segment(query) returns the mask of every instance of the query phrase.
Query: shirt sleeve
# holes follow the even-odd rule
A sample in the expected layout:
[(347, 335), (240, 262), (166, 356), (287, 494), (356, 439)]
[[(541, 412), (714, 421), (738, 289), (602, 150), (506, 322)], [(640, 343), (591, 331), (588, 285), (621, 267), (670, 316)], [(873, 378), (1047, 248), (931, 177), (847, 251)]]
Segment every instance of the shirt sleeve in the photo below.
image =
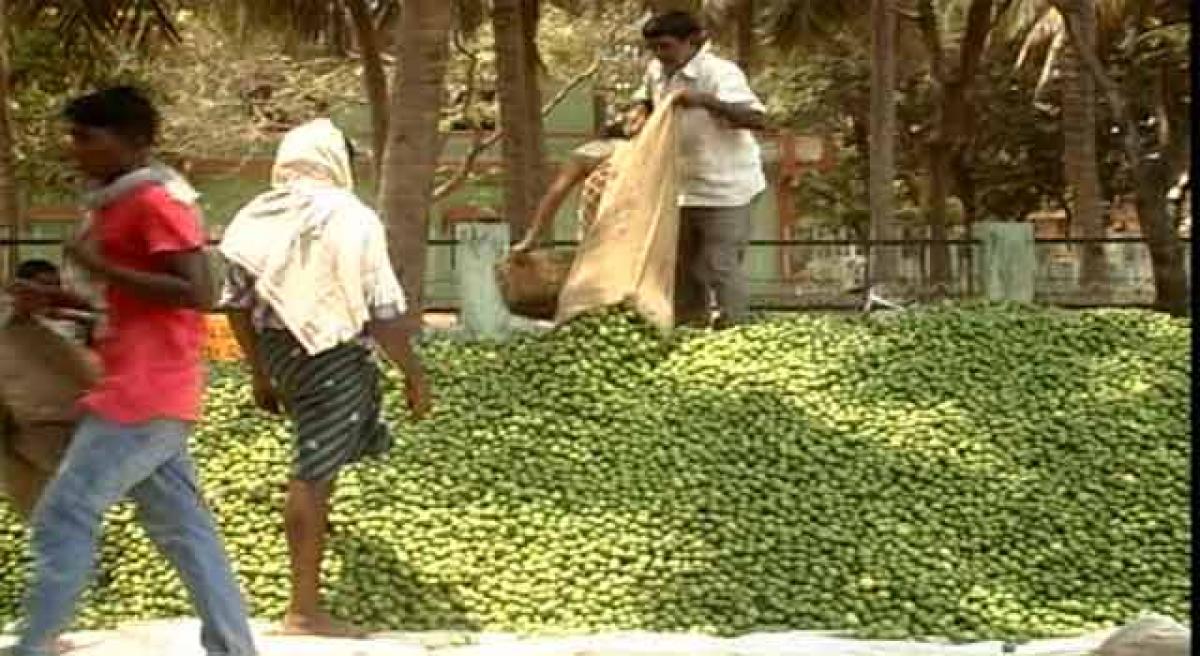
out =
[(142, 222), (144, 239), (148, 252), (153, 255), (193, 251), (205, 247), (205, 241), (199, 217), (193, 209), (167, 195), (165, 191), (160, 188), (147, 195), (142, 210), (144, 218)]
[(720, 102), (738, 105), (745, 105), (756, 111), (765, 112), (766, 108), (751, 88), (745, 75), (736, 64), (731, 63), (727, 65), (718, 67), (714, 73), (715, 95)]
[(252, 309), (254, 304), (254, 280), (244, 268), (232, 262), (228, 262), (223, 278), (221, 295), (217, 307), (222, 310), (235, 310), (248, 311)]
[(644, 75), (638, 88), (634, 90), (631, 100), (634, 102), (648, 102), (654, 105), (655, 99), (653, 96), (653, 92), (655, 77), (655, 64), (658, 62), (653, 62), (648, 66)]
[(385, 233), (381, 225), (376, 225), (366, 232), (364, 237), (367, 241), (363, 266), (363, 285), (366, 297), (366, 303), (372, 319), (378, 321), (388, 321), (399, 319), (407, 310), (406, 298), (402, 287), (397, 278), (388, 253)]

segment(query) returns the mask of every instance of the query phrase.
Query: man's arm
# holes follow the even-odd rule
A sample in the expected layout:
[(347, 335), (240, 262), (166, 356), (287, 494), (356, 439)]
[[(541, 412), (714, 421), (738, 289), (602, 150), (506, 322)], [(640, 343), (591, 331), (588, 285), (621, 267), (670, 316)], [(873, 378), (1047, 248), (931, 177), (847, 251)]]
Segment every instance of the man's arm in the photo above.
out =
[(763, 130), (766, 126), (766, 113), (751, 105), (743, 103), (732, 103), (724, 102), (713, 96), (709, 95), (704, 100), (702, 106), (715, 115), (726, 120), (735, 128), (751, 130)]
[(677, 101), (684, 106), (700, 107), (729, 123), (734, 129), (763, 130), (766, 126), (766, 113), (763, 104), (751, 88), (745, 75), (736, 65), (728, 62), (722, 65), (716, 65), (709, 74), (709, 80), (705, 88), (710, 89), (712, 93), (704, 93), (693, 91), (684, 91)]
[(677, 96), (676, 101), (680, 106), (702, 108), (723, 119), (736, 129), (759, 130), (766, 129), (766, 114), (753, 103), (735, 103), (722, 101), (715, 95), (706, 93), (687, 90), (682, 92)]
[(280, 408), (268, 375), (262, 363), (257, 334), (253, 327), (249, 312), (239, 309), (229, 309), (226, 313), (231, 329), (250, 369), (252, 384), (252, 392), (255, 403), (260, 409), (272, 413), (278, 413)]
[(411, 338), (419, 329), (421, 318), (419, 307), (409, 313), (404, 292), (397, 278), (388, 253), (385, 229), (377, 220), (365, 226), (370, 232), (364, 236), (367, 241), (361, 263), (366, 305), (370, 310), (370, 317), (366, 325), (368, 335), (394, 365), (401, 369), (406, 379), (405, 392), (408, 406), (414, 417), (421, 420), (428, 412), (429, 394), (423, 367), (412, 347)]
[(423, 365), (413, 349), (411, 342), (411, 332), (403, 317), (389, 320), (372, 320), (368, 325), (368, 333), (390, 361), (401, 370), (405, 378), (408, 404), (415, 418), (420, 419), (427, 414), (429, 407), (429, 392)]
[(539, 203), (527, 232), (520, 242), (512, 249), (517, 252), (530, 250), (543, 231), (552, 223), (559, 209), (571, 190), (593, 170), (596, 166), (577, 158), (571, 158), (564, 166)]
[(65, 253), (92, 273), (136, 296), (169, 306), (205, 310), (212, 305), (212, 292), (203, 232), (194, 209), (170, 198), (164, 191), (156, 189), (136, 199), (138, 206), (130, 210), (137, 213), (138, 225), (121, 238), (142, 240), (146, 253), (155, 259), (158, 266), (154, 272), (141, 271), (120, 266), (110, 261), (103, 254), (92, 229), (67, 244)]
[(264, 369), (261, 364), (260, 354), (257, 335), (253, 328), (249, 312), (239, 309), (230, 309), (225, 313), (236, 342), (241, 350), (250, 368), (251, 374), (257, 377), (266, 378)]
[(212, 293), (208, 263), (203, 249), (199, 249), (161, 254), (164, 273), (145, 272), (118, 266), (107, 261), (100, 255), (94, 240), (84, 239), (69, 243), (65, 252), (91, 273), (139, 297), (174, 307), (207, 310), (212, 306)]

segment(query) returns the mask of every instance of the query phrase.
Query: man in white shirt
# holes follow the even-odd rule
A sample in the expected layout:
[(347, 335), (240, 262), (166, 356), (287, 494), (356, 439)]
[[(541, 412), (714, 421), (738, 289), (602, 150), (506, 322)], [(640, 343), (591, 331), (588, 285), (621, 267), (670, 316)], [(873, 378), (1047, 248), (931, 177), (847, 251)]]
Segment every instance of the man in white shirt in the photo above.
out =
[(700, 22), (687, 12), (668, 12), (650, 19), (643, 28), (643, 36), (655, 58), (650, 64), (637, 98), (659, 104), (673, 91), (680, 91), (676, 101), (681, 108), (680, 155), (682, 162), (680, 198), (681, 224), (676, 283), (676, 321), (681, 324), (707, 320), (711, 294), (719, 312), (718, 325), (730, 325), (744, 318), (748, 308), (748, 283), (741, 264), (751, 228), (751, 204), (766, 187), (759, 146), (751, 131), (765, 127), (765, 107), (749, 86), (746, 77), (736, 64), (710, 53)]

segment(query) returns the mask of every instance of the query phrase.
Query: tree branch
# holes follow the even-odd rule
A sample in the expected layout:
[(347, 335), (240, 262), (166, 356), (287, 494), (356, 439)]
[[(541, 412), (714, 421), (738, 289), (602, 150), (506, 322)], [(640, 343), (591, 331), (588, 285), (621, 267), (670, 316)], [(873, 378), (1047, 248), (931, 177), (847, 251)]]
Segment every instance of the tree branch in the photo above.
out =
[(382, 54), (376, 29), (366, 0), (346, 0), (346, 5), (361, 48), (361, 57), (364, 85), (370, 104), (372, 127), (373, 171), (377, 180), (380, 173), (383, 161), (383, 152), (386, 146), (388, 126), (388, 105), (389, 95), (388, 82), (383, 66)]
[(966, 31), (960, 51), (960, 58), (958, 74), (958, 80), (964, 88), (973, 84), (992, 23), (992, 0), (972, 0), (968, 10), (968, 19)]
[[(452, 176), (434, 190), (434, 200), (441, 200), (458, 190), (471, 176), (475, 163), (482, 154), (500, 141), (505, 132), (500, 128), (484, 138), (482, 129), (475, 130), (472, 148)], [(545, 117), (561, 104), (572, 91), (597, 73), (601, 59), (597, 57), (587, 69), (574, 77), (555, 94), (542, 108), (541, 115)]]
[(939, 88), (945, 84), (945, 64), (943, 51), (936, 12), (932, 0), (919, 0), (917, 22), (926, 48), (930, 55), (931, 67), (931, 75), (935, 84)]

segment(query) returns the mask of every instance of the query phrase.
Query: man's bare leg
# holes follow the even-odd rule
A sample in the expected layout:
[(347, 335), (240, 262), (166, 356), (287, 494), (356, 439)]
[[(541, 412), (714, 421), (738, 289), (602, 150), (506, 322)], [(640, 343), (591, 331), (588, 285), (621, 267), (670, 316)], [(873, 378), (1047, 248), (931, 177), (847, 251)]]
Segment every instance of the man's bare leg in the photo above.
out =
[(335, 638), (366, 638), (367, 632), (350, 624), (337, 621), (320, 607), (320, 570), (328, 524), (329, 501), (333, 487), (333, 482), (313, 482), (294, 480), (289, 483), (289, 487), (285, 510), (285, 527), (291, 563), (292, 583), (291, 601), (283, 622), (283, 634), (310, 635)]

